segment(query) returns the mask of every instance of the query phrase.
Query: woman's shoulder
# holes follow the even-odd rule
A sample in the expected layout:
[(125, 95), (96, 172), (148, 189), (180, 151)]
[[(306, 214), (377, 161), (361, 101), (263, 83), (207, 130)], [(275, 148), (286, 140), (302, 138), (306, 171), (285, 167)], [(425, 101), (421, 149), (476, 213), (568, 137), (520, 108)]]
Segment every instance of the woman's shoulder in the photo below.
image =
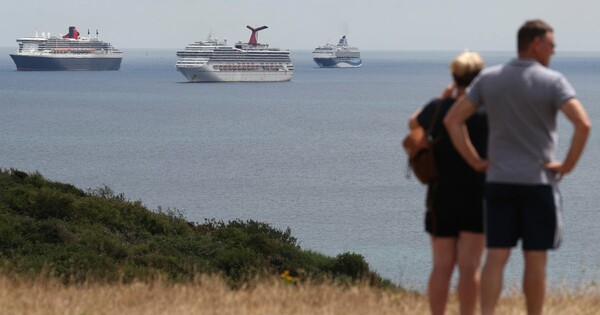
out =
[(450, 97), (442, 99), (437, 97), (432, 99), (424, 106), (424, 109), (435, 110), (439, 105), (441, 109), (447, 109), (452, 106), (453, 103), (454, 105), (455, 99)]

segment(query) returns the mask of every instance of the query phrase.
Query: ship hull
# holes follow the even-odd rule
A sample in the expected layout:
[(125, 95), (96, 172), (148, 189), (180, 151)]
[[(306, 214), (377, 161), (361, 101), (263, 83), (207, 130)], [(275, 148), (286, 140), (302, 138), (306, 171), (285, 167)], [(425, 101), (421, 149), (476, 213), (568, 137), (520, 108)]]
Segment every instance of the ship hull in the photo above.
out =
[(189, 44), (182, 50), (177, 51), (178, 60), (175, 65), (176, 69), (190, 82), (284, 82), (292, 79), (294, 68), (289, 55), (289, 51), (276, 48), (270, 48), (268, 44), (261, 44), (256, 41), (256, 32), (268, 27), (253, 28), (246, 26), (253, 31), (248, 43), (237, 42), (234, 46), (227, 45), (225, 41), (219, 41), (210, 37), (205, 41), (199, 41)]
[(217, 71), (206, 66), (201, 67), (179, 67), (176, 69), (183, 74), (189, 82), (280, 82), (291, 81), (294, 72), (290, 70), (280, 71), (257, 71), (247, 72), (225, 71)]
[(315, 63), (320, 67), (325, 68), (352, 68), (361, 67), (362, 63), (362, 58), (353, 58), (341, 61), (336, 58), (314, 58)]
[(120, 68), (122, 57), (120, 56), (76, 56), (72, 57), (68, 56), (58, 56), (30, 55), (10, 54), (11, 57), (15, 63), (18, 71), (92, 71), (115, 70), (119, 70)]

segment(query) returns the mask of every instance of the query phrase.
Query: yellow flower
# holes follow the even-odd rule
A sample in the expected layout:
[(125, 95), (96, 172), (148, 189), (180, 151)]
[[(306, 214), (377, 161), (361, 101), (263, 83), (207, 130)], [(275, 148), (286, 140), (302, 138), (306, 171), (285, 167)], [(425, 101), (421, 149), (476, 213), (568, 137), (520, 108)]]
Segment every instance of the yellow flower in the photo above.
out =
[(282, 280), (292, 283), (294, 283), (300, 280), (301, 279), (297, 276), (292, 276), (289, 270), (285, 270), (281, 273), (280, 277), (281, 275)]

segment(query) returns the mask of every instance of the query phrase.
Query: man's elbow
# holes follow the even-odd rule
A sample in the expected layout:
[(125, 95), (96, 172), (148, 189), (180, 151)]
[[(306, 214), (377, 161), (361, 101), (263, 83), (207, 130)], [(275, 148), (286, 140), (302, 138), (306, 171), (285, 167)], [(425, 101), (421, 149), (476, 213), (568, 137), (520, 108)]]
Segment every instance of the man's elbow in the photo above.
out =
[(578, 121), (577, 121), (575, 125), (576, 130), (577, 130), (581, 133), (587, 137), (589, 134), (591, 130), (591, 122), (587, 119), (583, 119)]
[(588, 138), (591, 131), (591, 122), (587, 121), (589, 122), (582, 123), (580, 128), (581, 132), (585, 137), (586, 139)]
[(452, 127), (460, 123), (458, 121), (453, 115), (448, 114), (450, 115), (446, 115), (443, 120), (443, 123), (446, 129), (449, 130), (453, 129)]

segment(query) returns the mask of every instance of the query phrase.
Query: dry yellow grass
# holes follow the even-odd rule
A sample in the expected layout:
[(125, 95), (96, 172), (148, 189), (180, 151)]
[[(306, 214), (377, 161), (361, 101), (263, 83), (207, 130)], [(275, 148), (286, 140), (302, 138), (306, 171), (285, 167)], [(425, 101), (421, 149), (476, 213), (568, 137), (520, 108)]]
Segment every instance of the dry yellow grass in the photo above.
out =
[[(203, 278), (192, 284), (169, 284), (159, 280), (154, 283), (64, 285), (52, 280), (15, 280), (0, 276), (0, 314), (78, 314), (228, 314), (236, 315), (255, 314), (291, 315), (300, 314), (341, 314), (345, 315), (358, 314), (428, 314), (427, 297), (415, 293), (382, 291), (362, 285), (344, 289), (331, 284), (314, 284), (292, 285), (277, 281), (237, 290), (231, 290), (217, 278)], [(544, 314), (600, 314), (600, 293), (596, 287), (587, 291), (551, 293), (547, 301)], [(498, 310), (498, 314), (525, 314), (523, 300), (519, 293), (502, 298)], [(458, 305), (454, 295), (448, 306), (448, 314), (457, 314)]]

